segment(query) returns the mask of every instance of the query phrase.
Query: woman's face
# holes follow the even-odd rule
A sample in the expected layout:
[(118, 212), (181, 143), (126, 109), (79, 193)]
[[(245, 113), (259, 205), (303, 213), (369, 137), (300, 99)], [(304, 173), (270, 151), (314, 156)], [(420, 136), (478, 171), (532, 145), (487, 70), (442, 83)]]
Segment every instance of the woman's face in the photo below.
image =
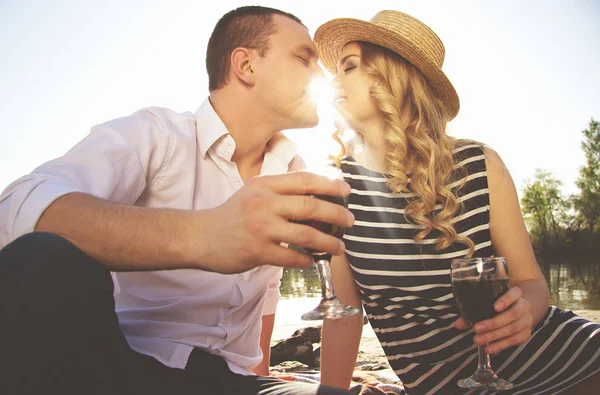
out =
[(361, 66), (361, 47), (355, 42), (351, 42), (344, 47), (338, 60), (337, 67), (337, 73), (332, 82), (332, 84), (336, 92), (335, 99), (335, 106), (339, 113), (343, 119), (336, 119), (336, 127), (340, 129), (345, 129), (349, 128), (363, 134), (369, 129), (376, 128), (381, 124), (382, 114), (370, 93), (370, 89), (372, 85), (373, 81), (371, 77), (365, 73)]

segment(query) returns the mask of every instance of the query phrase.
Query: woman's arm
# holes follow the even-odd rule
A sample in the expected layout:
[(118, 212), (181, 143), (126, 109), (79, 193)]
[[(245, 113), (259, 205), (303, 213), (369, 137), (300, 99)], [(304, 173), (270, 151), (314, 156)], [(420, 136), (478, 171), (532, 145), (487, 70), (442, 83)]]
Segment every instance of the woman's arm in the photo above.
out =
[(263, 358), (261, 362), (258, 366), (253, 369), (253, 372), (258, 375), (266, 376), (270, 376), (270, 344), (274, 327), (275, 318), (275, 314), (269, 314), (267, 315), (263, 315), (262, 320), (262, 329), (260, 339), (260, 346), (263, 354)]
[[(530, 337), (532, 328), (545, 316), (549, 302), (549, 295), (545, 279), (539, 268), (522, 215), (515, 186), (509, 173), (501, 159), (495, 151), (486, 148), (486, 162), (490, 203), (490, 232), (495, 255), (505, 257), (509, 268), (510, 290), (497, 300), (494, 306), (500, 314), (491, 319), (479, 322), (475, 326), (475, 343), (482, 344), (490, 343), (486, 348), (487, 353), (496, 353), (508, 347), (526, 342)], [(466, 327), (466, 321), (457, 322), (457, 327)]]
[[(360, 341), (362, 333), (363, 319), (362, 313), (335, 320), (324, 320), (322, 330), (321, 363), (321, 383), (345, 389), (349, 388), (356, 361)], [(362, 309), (359, 293), (346, 257), (342, 255), (333, 258), (331, 266), (333, 288), (339, 300), (344, 303)]]

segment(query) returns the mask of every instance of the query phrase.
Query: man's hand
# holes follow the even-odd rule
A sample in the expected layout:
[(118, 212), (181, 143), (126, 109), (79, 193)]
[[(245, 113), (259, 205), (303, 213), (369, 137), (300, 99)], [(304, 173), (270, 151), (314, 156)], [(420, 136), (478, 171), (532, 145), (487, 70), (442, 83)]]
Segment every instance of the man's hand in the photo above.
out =
[(208, 219), (211, 225), (203, 233), (191, 234), (187, 241), (187, 246), (192, 255), (185, 254), (197, 263), (197, 268), (224, 273), (234, 273), (243, 272), (264, 264), (296, 268), (306, 268), (313, 264), (312, 259), (308, 255), (280, 246), (282, 242), (329, 253), (333, 255), (340, 255), (346, 250), (342, 241), (308, 226), (292, 222), (289, 220), (313, 220), (348, 227), (353, 226), (354, 218), (349, 211), (341, 206), (310, 196), (315, 195), (348, 196), (350, 192), (350, 186), (342, 180), (331, 180), (326, 177), (306, 172), (296, 172), (279, 175), (258, 177), (253, 179), (237, 192), (224, 204), (212, 210), (197, 213)]

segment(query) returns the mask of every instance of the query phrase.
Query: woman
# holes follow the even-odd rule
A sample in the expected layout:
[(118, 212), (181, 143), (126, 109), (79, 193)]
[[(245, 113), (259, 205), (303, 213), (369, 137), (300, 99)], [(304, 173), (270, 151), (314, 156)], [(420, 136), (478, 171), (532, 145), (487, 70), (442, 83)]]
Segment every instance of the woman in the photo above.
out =
[[(452, 85), (441, 69), (445, 48), (435, 33), (418, 20), (400, 12), (382, 11), (369, 22), (353, 19), (338, 19), (325, 23), (314, 34), (323, 64), (335, 75), (336, 105), (350, 129), (356, 131), (358, 144), (347, 145), (348, 154), (341, 159), (341, 167), (353, 190), (349, 203), (357, 221), (345, 236), (346, 255), (332, 262), (334, 289), (343, 302), (364, 308), (393, 369), (403, 382), (409, 394), (467, 392), (456, 385), (457, 380), (469, 376), (477, 365), (477, 344), (484, 345), (495, 371), (503, 378), (515, 382), (511, 394), (583, 393), (600, 385), (600, 325), (586, 321), (570, 312), (548, 306), (548, 290), (535, 258), (522, 217), (516, 191), (510, 175), (496, 152), (477, 142), (453, 139), (445, 134), (446, 123), (458, 114), (459, 99)], [(450, 280), (450, 262), (455, 257), (506, 256), (510, 277), (510, 289), (495, 303), (496, 317), (477, 323), (474, 328), (461, 316), (454, 303)], [(322, 383), (348, 388), (361, 334), (362, 317), (352, 317), (341, 320), (323, 322)]]

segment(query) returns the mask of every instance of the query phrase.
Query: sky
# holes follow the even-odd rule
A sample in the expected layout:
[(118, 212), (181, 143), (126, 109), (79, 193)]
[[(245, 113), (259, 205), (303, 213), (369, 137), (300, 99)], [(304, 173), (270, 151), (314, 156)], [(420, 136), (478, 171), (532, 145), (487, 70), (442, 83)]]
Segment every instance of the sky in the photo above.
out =
[[(53, 2), (38, 0), (0, 0), (0, 176), (0, 190), (44, 162), (61, 155), (87, 135), (92, 126), (150, 106), (166, 107), (179, 112), (195, 111), (209, 93), (204, 61), (207, 41), (216, 22), (227, 11), (242, 5), (264, 5), (290, 12), (302, 19), (312, 35), (319, 25), (333, 18), (348, 17), (368, 20), (380, 10), (393, 9), (408, 13), (429, 25), (444, 42), (446, 53), (443, 69), (457, 90), (461, 103), (460, 113), (448, 126), (448, 134), (482, 141), (497, 151), (504, 160), (520, 193), (524, 182), (539, 168), (551, 171), (563, 184), (564, 194), (577, 193), (575, 181), (585, 160), (581, 147), (582, 133), (591, 118), (600, 119), (600, 1), (585, 0), (573, 1), (546, 0), (542, 1), (501, 0), (473, 1), (382, 0), (358, 1), (263, 1), (253, 2), (220, 0), (208, 6), (198, 0), (105, 0), (101, 1), (57, 0)], [(330, 115), (323, 109), (321, 123), (312, 130), (285, 131), (309, 164), (338, 149), (328, 137), (334, 129)]]

